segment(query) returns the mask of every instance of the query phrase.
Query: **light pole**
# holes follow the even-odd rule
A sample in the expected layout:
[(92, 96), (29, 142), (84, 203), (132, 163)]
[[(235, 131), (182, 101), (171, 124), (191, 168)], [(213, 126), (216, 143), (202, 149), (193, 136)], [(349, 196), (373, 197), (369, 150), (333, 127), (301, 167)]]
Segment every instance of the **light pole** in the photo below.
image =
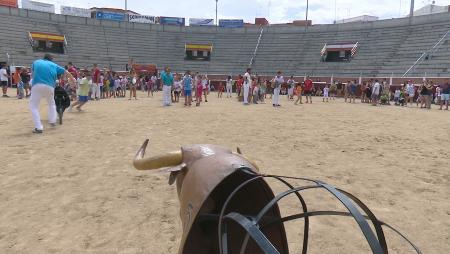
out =
[(127, 12), (128, 11), (127, 6), (127, 2), (129, 1), (125, 0), (125, 11)]
[(218, 26), (218, 0), (216, 0), (216, 9), (215, 10), (216, 14), (215, 12), (216, 15), (215, 16), (216, 26)]
[(307, 3), (306, 6), (306, 27), (308, 27), (308, 16), (309, 4), (309, 0), (307, 0), (306, 3)]
[(414, 13), (414, 0), (411, 0), (410, 11), (410, 15), (408, 16), (413, 17)]

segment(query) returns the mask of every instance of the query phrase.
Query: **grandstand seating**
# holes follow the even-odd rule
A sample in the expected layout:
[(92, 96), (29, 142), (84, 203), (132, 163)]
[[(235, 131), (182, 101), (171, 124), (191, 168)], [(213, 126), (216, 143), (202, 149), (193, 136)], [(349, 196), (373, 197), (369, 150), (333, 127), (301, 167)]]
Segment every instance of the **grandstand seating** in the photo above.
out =
[[(10, 63), (17, 65), (30, 65), (32, 61), (43, 54), (33, 52), (28, 39), (28, 32), (33, 31), (66, 35), (67, 42), (66, 54), (54, 57), (60, 65), (71, 61), (80, 68), (89, 67), (94, 63), (117, 70), (124, 70), (127, 62), (132, 57), (136, 63), (155, 63), (158, 67), (169, 66), (175, 71), (181, 72), (187, 70), (205, 72), (209, 74), (233, 74), (242, 73), (251, 61), (260, 32), (260, 27), (233, 28), (203, 27), (184, 27), (161, 25), (137, 24), (68, 16), (4, 7), (0, 7), (0, 23), (3, 30), (0, 39), (0, 61), (6, 61), (6, 51), (10, 56)], [(307, 28), (288, 25), (273, 25), (265, 27), (252, 67), (259, 74), (272, 74), (277, 70), (283, 70), (286, 75), (339, 76), (372, 76), (387, 77), (391, 75), (400, 76), (417, 60), (422, 53), (428, 51), (450, 28), (450, 13), (444, 13), (417, 17), (386, 20), (363, 23), (352, 23), (332, 25), (315, 25)], [(432, 58), (421, 63), (409, 76), (447, 76), (450, 60), (450, 47), (446, 39)], [(326, 42), (354, 41), (359, 43), (358, 51), (351, 62), (320, 62), (320, 52)], [(186, 43), (212, 43), (213, 47), (211, 61), (184, 61)]]

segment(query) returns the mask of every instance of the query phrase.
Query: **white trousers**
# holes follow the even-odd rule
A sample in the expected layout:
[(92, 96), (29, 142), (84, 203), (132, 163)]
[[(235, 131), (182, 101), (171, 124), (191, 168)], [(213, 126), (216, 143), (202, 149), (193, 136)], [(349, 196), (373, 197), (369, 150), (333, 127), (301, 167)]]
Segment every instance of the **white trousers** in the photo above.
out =
[(274, 88), (272, 100), (272, 104), (277, 105), (279, 105), (279, 100), (280, 88)]
[(163, 85), (163, 106), (166, 106), (171, 105), (171, 86), (169, 86)]
[(227, 85), (226, 87), (227, 97), (230, 96), (231, 98), (232, 92), (232, 85)]
[(95, 83), (92, 84), (91, 97), (95, 99), (96, 98), (100, 98), (100, 88), (99, 84)]
[(49, 123), (56, 123), (57, 119), (56, 107), (54, 99), (54, 88), (47, 85), (41, 84), (37, 84), (32, 86), (31, 93), (30, 104), (30, 108), (32, 115), (33, 122), (36, 129), (43, 130), (43, 125), (42, 125), (39, 111), (39, 107), (41, 99), (46, 98), (48, 105), (48, 119)]
[(249, 92), (250, 84), (246, 83), (245, 82), (243, 86), (244, 88), (244, 95), (243, 93), (244, 104), (248, 104), (248, 100)]

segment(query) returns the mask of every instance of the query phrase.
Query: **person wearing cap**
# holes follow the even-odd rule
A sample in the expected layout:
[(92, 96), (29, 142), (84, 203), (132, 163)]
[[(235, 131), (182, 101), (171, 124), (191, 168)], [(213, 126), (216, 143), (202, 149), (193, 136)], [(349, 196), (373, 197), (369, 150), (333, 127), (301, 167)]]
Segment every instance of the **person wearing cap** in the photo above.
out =
[(30, 108), (35, 128), (34, 127), (33, 133), (43, 133), (43, 124), (42, 126), (39, 110), (39, 106), (41, 99), (46, 99), (48, 103), (48, 120), (51, 126), (55, 126), (57, 119), (56, 107), (54, 99), (54, 91), (58, 75), (63, 75), (68, 78), (70, 84), (72, 85), (76, 82), (74, 78), (67, 70), (53, 62), (53, 57), (49, 54), (45, 54), (44, 58), (34, 61), (31, 67), (32, 73), (32, 82), (30, 104)]

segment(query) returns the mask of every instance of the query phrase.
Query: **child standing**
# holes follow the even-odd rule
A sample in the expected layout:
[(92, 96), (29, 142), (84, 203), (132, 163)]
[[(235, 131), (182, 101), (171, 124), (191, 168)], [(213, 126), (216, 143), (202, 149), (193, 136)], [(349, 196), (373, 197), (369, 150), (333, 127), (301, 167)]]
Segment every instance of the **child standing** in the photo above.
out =
[(326, 85), (323, 91), (323, 102), (326, 102), (324, 101), (328, 102), (329, 94), (329, 89), (328, 85)]
[(228, 76), (226, 82), (226, 86), (227, 98), (231, 98), (232, 96), (232, 89), (233, 81), (231, 76)]
[(193, 81), (189, 71), (187, 71), (183, 79), (183, 85), (185, 100), (185, 106), (191, 106), (192, 100), (192, 81)]
[(206, 75), (204, 75), (202, 81), (201, 79), (201, 83), (205, 99), (205, 102), (209, 102), (207, 100), (207, 96), (209, 92), (209, 82)]
[(24, 95), (24, 83), (20, 80), (17, 85), (18, 95), (18, 99), (23, 99)]
[(295, 88), (294, 92), (297, 97), (297, 99), (294, 104), (296, 105), (301, 104), (303, 104), (302, 99), (302, 88), (301, 84), (297, 83)]
[(260, 87), (259, 83), (255, 82), (255, 87), (253, 89), (253, 102), (254, 104), (258, 104), (259, 93)]
[(198, 79), (196, 86), (196, 106), (200, 106), (200, 104), (202, 100), (203, 88), (202, 84), (202, 80), (200, 79)]
[(174, 83), (174, 101), (175, 103), (179, 102), (179, 100), (182, 88), (182, 81), (179, 76), (178, 74), (176, 77), (176, 79)]
[(138, 80), (136, 75), (132, 77), (130, 84), (130, 95), (129, 99), (130, 101), (132, 97), (134, 97), (136, 101), (137, 99), (136, 92), (138, 83), (137, 85)]
[[(218, 88), (218, 98), (222, 98), (222, 96), (224, 89), (224, 84), (221, 82), (220, 81)], [(228, 96), (228, 92), (227, 90), (227, 94)]]
[(394, 93), (394, 99), (395, 105), (399, 105), (400, 91), (399, 87), (398, 89), (397, 87)]
[(287, 94), (288, 100), (293, 100), (294, 98), (294, 91), (295, 81), (292, 75), (289, 80), (287, 82), (288, 88), (288, 92)]

